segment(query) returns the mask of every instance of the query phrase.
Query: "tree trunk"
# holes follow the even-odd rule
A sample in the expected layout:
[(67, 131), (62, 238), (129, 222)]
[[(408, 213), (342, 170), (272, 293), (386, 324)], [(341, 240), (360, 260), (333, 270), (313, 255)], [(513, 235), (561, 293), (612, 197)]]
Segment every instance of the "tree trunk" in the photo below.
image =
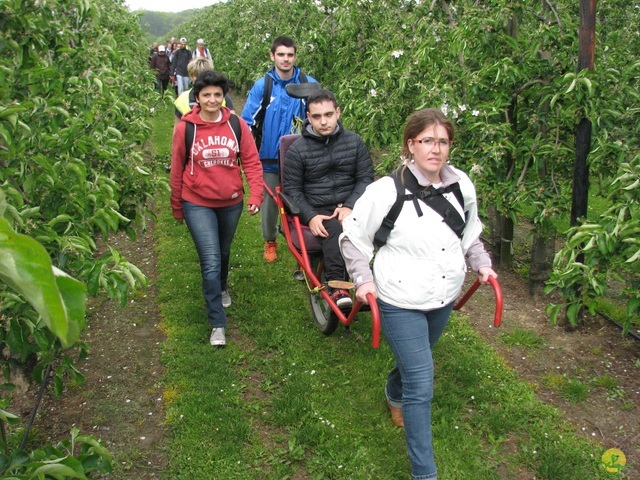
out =
[(490, 240), (492, 247), (493, 256), (496, 264), (503, 268), (511, 268), (513, 264), (513, 245), (514, 225), (510, 218), (501, 215), (493, 205), (488, 205), (487, 210), (488, 220), (490, 232)]
[(555, 251), (555, 232), (546, 236), (546, 237), (535, 231), (532, 243), (529, 277), (529, 290), (532, 297), (535, 298), (542, 297), (544, 293), (545, 282), (548, 280), (550, 271), (552, 264)]
[(502, 234), (500, 239), (499, 248), (499, 264), (501, 268), (506, 268), (511, 269), (513, 265), (514, 254), (513, 250), (514, 228), (514, 224), (511, 218), (502, 216), (500, 219), (501, 230)]

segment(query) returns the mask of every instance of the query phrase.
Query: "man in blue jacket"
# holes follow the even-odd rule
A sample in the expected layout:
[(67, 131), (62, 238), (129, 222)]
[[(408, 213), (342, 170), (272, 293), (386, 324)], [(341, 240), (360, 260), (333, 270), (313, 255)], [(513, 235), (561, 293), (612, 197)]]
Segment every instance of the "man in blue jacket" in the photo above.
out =
[[(256, 81), (249, 93), (241, 116), (252, 128), (262, 163), (264, 181), (273, 192), (279, 181), (279, 155), (280, 137), (294, 132), (295, 127), (300, 126), (305, 116), (305, 100), (293, 98), (286, 93), (285, 86), (291, 83), (317, 82), (313, 78), (305, 75), (299, 68), (294, 66), (297, 56), (297, 48), (294, 40), (288, 37), (282, 36), (274, 40), (271, 47), (270, 56), (275, 66), (264, 76)], [(268, 194), (266, 195), (261, 207), (262, 219), (262, 232), (265, 240), (264, 255), (265, 260), (270, 263), (275, 262), (277, 258), (276, 244), (278, 212), (276, 205)]]

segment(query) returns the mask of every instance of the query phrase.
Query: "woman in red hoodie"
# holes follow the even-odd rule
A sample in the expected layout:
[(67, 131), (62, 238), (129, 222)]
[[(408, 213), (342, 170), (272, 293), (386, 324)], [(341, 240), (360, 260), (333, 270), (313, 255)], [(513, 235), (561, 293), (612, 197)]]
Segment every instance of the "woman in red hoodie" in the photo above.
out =
[[(174, 131), (170, 181), (172, 214), (181, 224), (185, 219), (197, 250), (202, 274), (202, 287), (205, 300), (208, 319), (212, 329), (210, 344), (216, 346), (225, 346), (226, 315), (223, 307), (229, 307), (232, 301), (226, 290), (231, 245), (242, 210), (244, 196), (242, 171), (246, 176), (250, 191), (247, 207), (249, 214), (256, 214), (263, 199), (262, 167), (250, 129), (242, 118), (238, 117), (241, 135), (238, 139), (230, 121), (231, 111), (221, 105), (229, 89), (229, 83), (226, 77), (215, 71), (205, 71), (200, 74), (194, 83), (193, 89), (197, 102), (192, 111), (184, 115)], [(187, 124), (192, 124), (193, 142), (189, 149), (186, 144)]]

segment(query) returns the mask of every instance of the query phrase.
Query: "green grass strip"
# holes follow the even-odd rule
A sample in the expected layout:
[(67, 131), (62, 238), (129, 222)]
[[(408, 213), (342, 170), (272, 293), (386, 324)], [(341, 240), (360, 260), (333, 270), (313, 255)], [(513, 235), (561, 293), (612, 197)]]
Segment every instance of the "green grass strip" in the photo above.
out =
[[(363, 479), (394, 480), (411, 478), (403, 431), (393, 427), (384, 401), (383, 386), (394, 359), (384, 340), (379, 350), (371, 349), (370, 315), (363, 313), (347, 335), (341, 326), (331, 337), (323, 336), (313, 325), (305, 286), (291, 278), (296, 265), (281, 239), (278, 262), (267, 265), (262, 258), (262, 241), (259, 217), (243, 213), (232, 249), (230, 288), (233, 304), (228, 310), (228, 346), (223, 349), (210, 347), (197, 256), (186, 226), (177, 224), (171, 216), (166, 192), (157, 195), (157, 237), (159, 301), (168, 337), (163, 347), (167, 420), (173, 434), (169, 441), (170, 463), (164, 479)], [(607, 478), (599, 463), (604, 448), (572, 433), (572, 427), (564, 422), (561, 412), (538, 401), (531, 386), (524, 383), (480, 337), (465, 318), (456, 313), (435, 350), (436, 384), (433, 412), (434, 443), (440, 479), (590, 479)], [(169, 115), (161, 112), (156, 119), (155, 131), (170, 132)], [(153, 144), (156, 152), (167, 152), (160, 139)]]

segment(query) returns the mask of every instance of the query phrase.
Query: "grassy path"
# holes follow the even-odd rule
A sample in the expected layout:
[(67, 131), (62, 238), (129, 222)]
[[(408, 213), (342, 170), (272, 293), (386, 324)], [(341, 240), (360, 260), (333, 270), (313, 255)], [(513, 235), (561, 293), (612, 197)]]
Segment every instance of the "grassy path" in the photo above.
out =
[[(187, 229), (171, 219), (167, 194), (159, 194), (156, 234), (158, 261), (157, 286), (167, 339), (162, 349), (167, 372), (163, 390), (170, 433), (169, 464), (164, 479), (363, 479), (394, 480), (411, 478), (402, 431), (392, 426), (384, 401), (383, 384), (394, 359), (383, 340), (380, 350), (370, 348), (370, 315), (362, 314), (347, 336), (341, 327), (330, 337), (323, 336), (313, 325), (304, 286), (291, 278), (296, 264), (282, 246), (278, 263), (268, 265), (263, 262), (259, 218), (243, 214), (232, 250), (230, 292), (234, 302), (229, 312), (228, 347), (216, 350), (208, 344), (209, 329), (205, 318), (197, 257)], [(483, 342), (464, 317), (456, 314), (435, 351), (436, 385), (433, 413), (434, 439), (440, 479), (582, 479), (604, 478), (598, 455), (599, 447), (573, 435), (558, 411), (539, 402), (530, 387), (518, 380), (491, 348)], [(166, 158), (170, 148), (171, 111), (156, 116), (154, 150), (157, 158)]]

